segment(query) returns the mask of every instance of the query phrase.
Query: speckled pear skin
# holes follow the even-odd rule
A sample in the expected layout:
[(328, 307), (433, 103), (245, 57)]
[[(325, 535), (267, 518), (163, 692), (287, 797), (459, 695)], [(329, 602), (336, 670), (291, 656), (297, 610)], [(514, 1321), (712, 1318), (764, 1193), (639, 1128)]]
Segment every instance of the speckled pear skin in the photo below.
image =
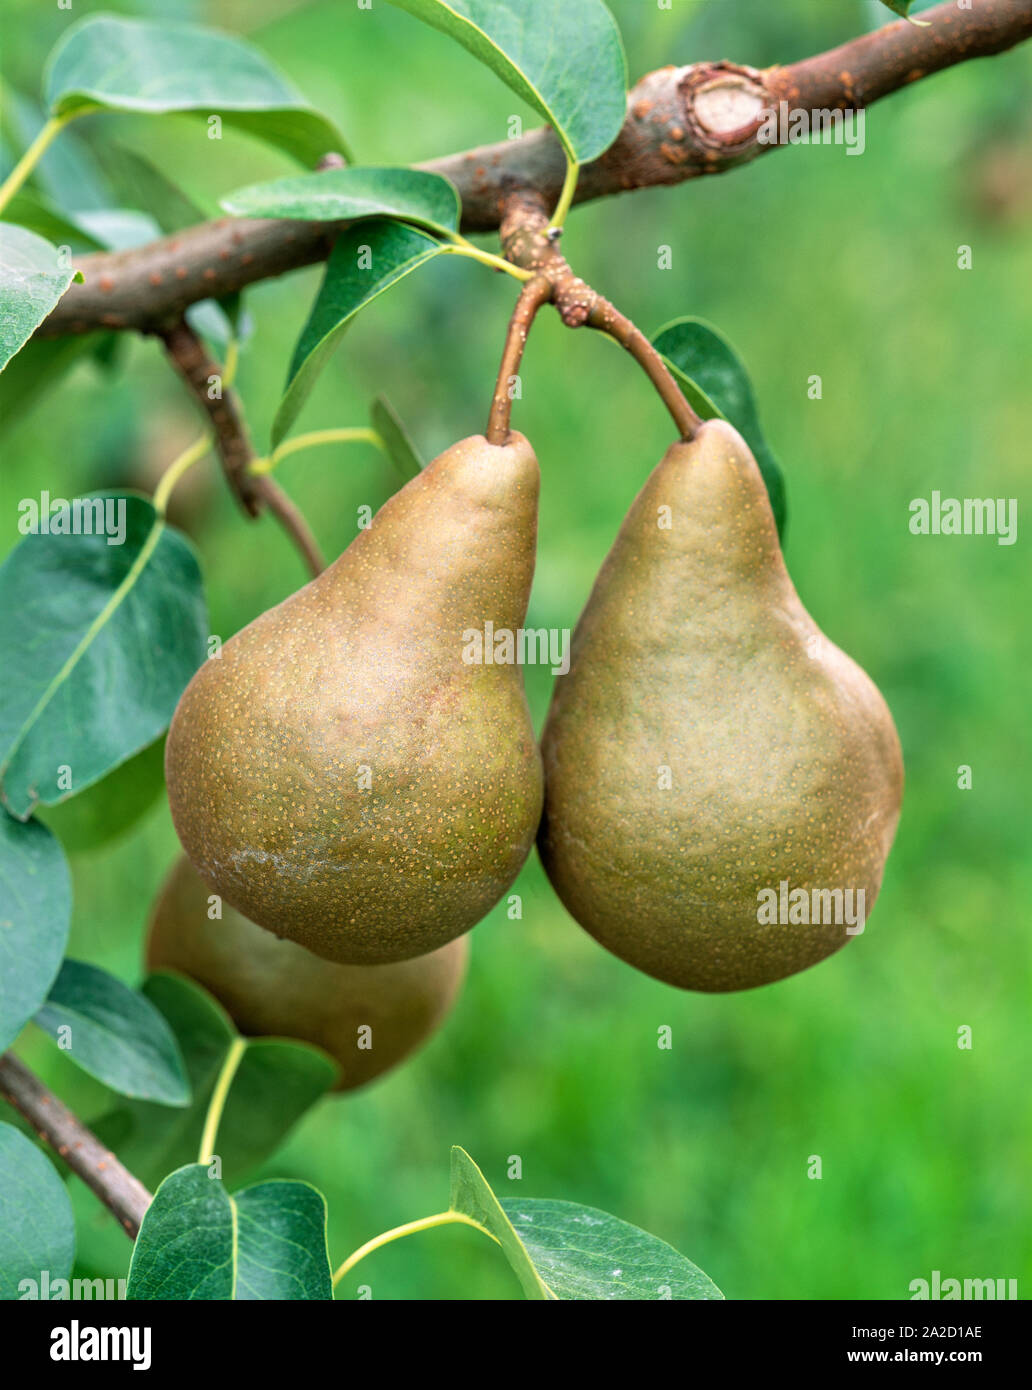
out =
[(184, 850), (207, 883), (250, 920), (332, 961), (379, 965), (424, 954), (462, 934), (479, 921), (510, 886), (534, 842), (542, 801), (542, 772), (518, 665), (464, 663), (467, 630), (518, 629), (525, 619), (535, 560), (539, 469), (527, 440), (514, 432), (503, 447), (474, 436), (449, 448), (398, 491), (325, 573), (241, 631), (198, 671), (181, 698), (167, 739), (166, 776), (173, 819)]
[[(823, 960), (848, 940), (847, 922), (816, 925), (758, 923), (759, 890), (863, 888), (870, 914), (899, 817), (903, 777), (901, 750), (889, 710), (868, 675), (823, 636), (803, 607), (785, 568), (762, 476), (744, 440), (724, 421), (710, 421), (690, 443), (672, 445), (634, 502), (597, 579), (572, 641), (570, 672), (559, 678), (542, 740), (547, 793), (538, 846), (550, 880), (573, 917), (608, 950), (656, 978), (682, 988), (711, 992), (745, 989), (776, 981)], [(672, 787), (660, 790), (660, 768), (669, 767)], [(658, 526), (663, 507), (669, 507), (670, 530)]]
[[(310, 1043), (326, 1051), (341, 1069), (335, 1091), (354, 1090), (386, 1072), (416, 1050), (436, 1031), (452, 1008), (464, 978), (469, 955), (468, 938), (459, 938), (422, 958), (381, 966), (348, 966), (330, 962), (254, 924), (224, 904), (221, 919), (209, 920), (209, 888), (183, 855), (171, 869), (152, 912), (146, 946), (146, 965), (149, 970), (170, 970), (189, 977), (216, 997), (245, 1036), (294, 1038)], [(360, 1047), (359, 1028), (369, 1028), (368, 1047)]]

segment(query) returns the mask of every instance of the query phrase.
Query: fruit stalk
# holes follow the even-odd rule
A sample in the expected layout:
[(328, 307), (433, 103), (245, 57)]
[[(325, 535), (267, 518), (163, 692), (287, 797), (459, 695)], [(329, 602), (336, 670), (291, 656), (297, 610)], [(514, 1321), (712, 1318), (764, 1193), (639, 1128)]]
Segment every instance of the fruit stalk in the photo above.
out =
[(522, 289), (511, 317), (490, 412), (486, 436), (492, 445), (504, 445), (510, 431), (511, 401), (509, 382), (517, 376), (531, 326), (539, 308), (553, 297), (553, 284), (547, 276), (535, 275)]

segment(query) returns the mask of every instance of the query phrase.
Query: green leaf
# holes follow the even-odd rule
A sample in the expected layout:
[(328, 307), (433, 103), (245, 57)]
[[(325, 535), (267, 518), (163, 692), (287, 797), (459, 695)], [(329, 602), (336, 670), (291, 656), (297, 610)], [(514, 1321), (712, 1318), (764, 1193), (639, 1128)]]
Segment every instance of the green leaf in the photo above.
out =
[(117, 251), (127, 250), (147, 243), (161, 237), (161, 228), (150, 214), (133, 209), (110, 208), (99, 210), (88, 210), (76, 214), (76, 221), (106, 249)]
[(129, 831), (158, 800), (164, 789), (164, 738), (160, 738), (145, 749), (131, 757), (85, 791), (53, 807), (37, 807), (36, 818), (56, 834), (66, 852), (74, 854), (92, 851), (111, 843)]
[(71, 913), (71, 880), (62, 848), (50, 831), (33, 820), (23, 824), (0, 811), (0, 1052), (7, 1048), (45, 999), (60, 966), (67, 942)]
[(554, 1299), (555, 1295), (544, 1282), (503, 1208), (478, 1167), (465, 1150), (454, 1145), (451, 1150), (451, 1177), (450, 1210), (460, 1213), (474, 1221), (498, 1240), (528, 1299), (539, 1301)]
[(391, 216), (442, 234), (458, 231), (460, 211), (459, 194), (452, 183), (440, 175), (405, 167), (360, 166), (334, 169), (252, 185), (233, 192), (221, 200), (222, 208), (238, 216), (326, 221), (354, 220), (380, 216)]
[(166, 174), (145, 156), (126, 146), (106, 140), (93, 151), (116, 196), (113, 200), (123, 207), (138, 207), (152, 217), (163, 233), (170, 234), (209, 219), (210, 212), (169, 179)]
[(663, 1241), (598, 1209), (562, 1201), (497, 1199), (476, 1163), (457, 1145), (451, 1149), (451, 1210), (467, 1217), (499, 1241), (528, 1298), (570, 1300), (722, 1299), (723, 1295), (703, 1272)]
[(353, 226), (337, 238), (327, 263), (322, 285), (297, 345), (289, 373), (287, 389), (277, 411), (272, 430), (272, 445), (276, 448), (292, 425), (322, 368), (332, 354), (352, 317), (364, 306), (423, 263), (441, 252), (441, 244), (426, 234), (397, 221), (376, 218)]
[(129, 1271), (127, 1297), (134, 1300), (331, 1300), (332, 1284), (326, 1241), (326, 1203), (319, 1191), (304, 1182), (275, 1181), (259, 1184), (232, 1196), (204, 1165), (193, 1164), (179, 1168), (161, 1184), (141, 1224)]
[(9, 430), (44, 393), (51, 388), (82, 358), (90, 354), (106, 337), (101, 332), (52, 338), (33, 339), (25, 345), (0, 373), (0, 435)]
[(51, 311), (75, 278), (81, 279), (80, 273), (62, 264), (63, 258), (57, 247), (25, 228), (8, 223), (0, 223), (0, 370), (16, 354)]
[(908, 20), (912, 24), (918, 27), (928, 27), (930, 22), (926, 21), (913, 19), (908, 13), (915, 0), (882, 0), (882, 3), (886, 5), (890, 10)]
[(767, 442), (759, 421), (753, 388), (745, 365), (727, 339), (711, 325), (698, 318), (682, 317), (663, 326), (653, 335), (652, 343), (666, 359), (693, 406), (703, 419), (722, 417), (736, 428), (752, 450), (766, 485), (779, 536), (783, 536), (786, 520), (786, 503), (784, 479), (779, 462)]
[(43, 1271), (48, 1271), (51, 1281), (68, 1278), (73, 1265), (75, 1250), (75, 1227), (71, 1204), (66, 1188), (46, 1156), (18, 1130), (8, 1124), (0, 1124), (0, 1300), (16, 1300), (22, 1296), (18, 1286), (21, 1280), (30, 1280), (37, 1289)]
[(562, 1300), (722, 1300), (723, 1294), (702, 1271), (662, 1240), (601, 1210), (566, 1201), (505, 1199), (500, 1204), (533, 1265), (555, 1296)]
[(123, 1095), (150, 1100), (168, 1106), (186, 1106), (190, 1101), (190, 1091), (177, 1041), (163, 1015), (147, 999), (98, 967), (66, 958), (45, 1002), (34, 1018), (39, 1027), (60, 1041), (69, 1058), (84, 1070)]
[(348, 154), (338, 131), (304, 101), (299, 92), (261, 53), (246, 42), (214, 30), (186, 24), (93, 15), (74, 25), (52, 50), (44, 73), (44, 98), (53, 116), (58, 117), (99, 110), (161, 114), (177, 112), (198, 114), (206, 118), (218, 113), (225, 123), (244, 130), (285, 150), (303, 163), (313, 164), (329, 150)]
[[(141, 1101), (126, 1102), (102, 1118), (94, 1127), (131, 1171), (152, 1187), (173, 1169), (196, 1158), (212, 1090), (237, 1030), (214, 999), (190, 980), (168, 973), (157, 973), (146, 980), (141, 991), (165, 1017), (178, 1041), (193, 1095), (190, 1107), (174, 1110)], [(226, 1179), (234, 1182), (275, 1151), (295, 1123), (335, 1082), (338, 1070), (328, 1058), (308, 1045), (281, 1040), (251, 1040), (232, 1082), (218, 1134), (218, 1150)]]
[(375, 398), (370, 407), (370, 418), (373, 427), (381, 437), (388, 455), (405, 482), (417, 475), (425, 464), (404, 425), (386, 397), (381, 394)]
[(22, 188), (10, 201), (5, 210), (6, 220), (28, 229), (56, 246), (68, 245), (73, 252), (89, 252), (106, 249), (104, 244), (79, 224), (75, 213), (64, 213), (46, 197), (30, 189)]
[(393, 4), (455, 39), (497, 74), (506, 84), (553, 126), (570, 160), (582, 164), (600, 156), (616, 138), (626, 116), (626, 65), (619, 29), (601, 0), (479, 0), (389, 0)]
[[(103, 522), (109, 534), (28, 534), (0, 566), (0, 646), (7, 655), (0, 676), (0, 791), (10, 812), (24, 819), (38, 801), (54, 804), (86, 788), (158, 737), (167, 726), (183, 688), (206, 655), (207, 621), (198, 564), (190, 542), (159, 519), (148, 499), (131, 495), (94, 494), (91, 498), (110, 505)], [(124, 535), (119, 542), (119, 501), (124, 502)], [(26, 508), (20, 524), (31, 524), (32, 514)], [(67, 508), (56, 516), (77, 519)]]

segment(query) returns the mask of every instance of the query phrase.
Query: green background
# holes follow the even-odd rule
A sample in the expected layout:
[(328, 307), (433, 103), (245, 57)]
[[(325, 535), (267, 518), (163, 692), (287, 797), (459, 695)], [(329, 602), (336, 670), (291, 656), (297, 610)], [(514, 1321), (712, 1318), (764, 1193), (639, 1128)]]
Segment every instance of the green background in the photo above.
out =
[[(309, 1178), (327, 1194), (333, 1263), (375, 1232), (446, 1206), (448, 1146), (461, 1142), (503, 1196), (559, 1197), (602, 1207), (669, 1240), (734, 1298), (902, 1298), (917, 1277), (1032, 1278), (1029, 1199), (1030, 858), (1027, 838), (1029, 626), (1024, 503), (1029, 450), (1028, 326), (1032, 312), (1032, 203), (1026, 50), (939, 74), (872, 108), (862, 158), (835, 147), (787, 148), (729, 175), (594, 203), (572, 213), (563, 246), (576, 268), (649, 332), (678, 313), (703, 315), (727, 334), (751, 369), (767, 433), (785, 468), (789, 506), (786, 558), (803, 599), (823, 629), (873, 675), (898, 720), (908, 774), (903, 815), (879, 904), (864, 936), (822, 966), (769, 988), (724, 997), (682, 993), (643, 977), (599, 949), (563, 911), (534, 858), (521, 874), (522, 922), (497, 909), (474, 931), (472, 975), (450, 1023), (412, 1063), (355, 1097), (322, 1101), (260, 1175)], [(411, 162), (505, 137), (510, 115), (536, 120), (462, 50), (387, 5), (236, 3), (104, 5), (120, 12), (197, 18), (252, 37), (344, 131), (362, 162)], [(628, 357), (587, 331), (573, 336), (548, 312), (534, 329), (513, 422), (533, 440), (543, 472), (539, 561), (528, 625), (571, 629), (628, 504), (672, 437), (665, 413)], [(387, 392), (427, 456), (484, 426), (514, 284), (469, 262), (441, 257), (360, 316), (306, 408), (297, 429), (363, 424), (375, 392)], [(16, 499), (124, 483), (147, 487), (198, 431), (193, 409), (153, 341), (131, 341), (120, 376), (84, 362), (8, 434), (4, 451), (3, 547), (18, 541)], [(892, 17), (873, 2), (675, 1), (670, 12), (635, 0), (613, 0), (634, 78), (665, 63), (727, 57), (759, 66), (801, 58)], [(226, 637), (303, 582), (301, 563), (272, 519), (251, 523), (238, 513), (208, 460), (182, 485), (176, 510), (203, 556), (213, 631)], [(72, 953), (137, 982), (146, 912), (177, 845), (163, 798), (112, 848), (76, 856)], [(285, 158), (231, 133), (213, 143), (199, 121), (92, 117), (62, 138), (66, 149), (113, 137), (144, 151), (208, 208), (222, 192), (292, 170)], [(375, 1298), (517, 1298), (517, 1284), (494, 1247), (457, 1227), (398, 1242), (360, 1267)], [(379, 506), (397, 483), (375, 450), (356, 445), (294, 455), (278, 471), (332, 556), (350, 543), (360, 505)], [(246, 296), (256, 330), (242, 357), (238, 383), (257, 446), (263, 449), (292, 349), (319, 280), (312, 269), (257, 287)], [(946, 496), (1019, 498), (1018, 542), (910, 535), (908, 503), (936, 489)], [(8, 78), (29, 93), (68, 16), (19, 0), (9, 8)], [(124, 1274), (130, 1245), (76, 1179), (81, 1274)], [(18, 1049), (87, 1120), (102, 1114), (111, 1098), (29, 1028)], [(538, 727), (548, 704), (551, 676), (531, 669), (527, 688)], [(957, 270), (959, 246), (973, 247), (973, 270)], [(506, 1178), (510, 1155), (522, 1158), (522, 1181)], [(959, 766), (971, 765), (972, 789), (958, 790)], [(660, 247), (672, 248), (673, 269), (657, 269)], [(812, 1154), (823, 1160), (821, 1181), (806, 1176)], [(961, 1027), (973, 1029), (973, 1049), (957, 1049)], [(662, 1026), (673, 1029), (672, 1050), (656, 1047)], [(824, 398), (807, 398), (816, 373)]]

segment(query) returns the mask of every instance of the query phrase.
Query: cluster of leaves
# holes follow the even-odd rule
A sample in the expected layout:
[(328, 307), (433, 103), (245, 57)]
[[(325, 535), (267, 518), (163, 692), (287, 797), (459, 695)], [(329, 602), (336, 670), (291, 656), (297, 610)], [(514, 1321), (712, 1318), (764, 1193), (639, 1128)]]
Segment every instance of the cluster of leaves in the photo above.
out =
[[(156, 1195), (139, 1235), (130, 1273), (131, 1297), (330, 1298), (324, 1199), (306, 1184), (271, 1182), (232, 1192), (227, 1188), (274, 1151), (291, 1125), (333, 1082), (328, 1059), (299, 1043), (242, 1040), (216, 1002), (183, 980), (156, 975), (135, 992), (94, 966), (65, 958), (73, 899), (64, 849), (90, 845), (144, 810), (161, 788), (161, 741), (182, 690), (207, 653), (207, 618), (197, 557), (148, 500), (128, 494), (95, 495), (125, 507), (125, 543), (111, 546), (105, 534), (28, 533), (0, 568), (0, 800), (0, 878), (5, 900), (0, 946), (0, 1051), (31, 1021), (60, 1041), (72, 1037), (71, 1059), (122, 1098), (97, 1128)], [(309, 165), (327, 150), (347, 151), (341, 135), (251, 45), (188, 25), (92, 16), (69, 29), (47, 63), (43, 97), (53, 130), (94, 111), (214, 114)], [(448, 180), (420, 170), (353, 166), (267, 182), (226, 195), (222, 205), (233, 215), (344, 222), (291, 362), (270, 445), (281, 446), (325, 362), (358, 311), (415, 269), (441, 254), (476, 252), (461, 235), (459, 196)], [(625, 114), (625, 65), (618, 31), (602, 0), (393, 0), (397, 5), (449, 34), (490, 67), (553, 126), (574, 173), (615, 139)], [(28, 377), (53, 376), (83, 351), (110, 353), (110, 334), (72, 343), (28, 341), (76, 276), (69, 252), (130, 247), (197, 220), (201, 212), (139, 155), (121, 152), (121, 179), (147, 206), (89, 214), (66, 212), (41, 185), (17, 193), (0, 228), (0, 362), (12, 396), (24, 395)], [(720, 1298), (707, 1277), (663, 1243), (603, 1213), (561, 1202), (499, 1202), (467, 1154), (453, 1151), (451, 1213), (499, 1242), (529, 1298)], [(19, 1275), (70, 1270), (75, 1241), (67, 1195), (50, 1162), (18, 1130), (3, 1124), (0, 1140), (0, 1294), (15, 1296)], [(752, 391), (741, 361), (719, 333), (696, 319), (678, 319), (653, 339), (702, 416), (724, 415), (738, 425), (758, 455), (780, 525), (785, 515), (780, 471), (759, 429)], [(422, 461), (383, 400), (373, 406), (373, 423), (405, 477)], [(239, 303), (194, 305), (194, 326), (223, 346), (241, 327)], [(218, 1177), (194, 1160), (214, 1102), (220, 1115)], [(232, 1090), (214, 1101), (232, 1058)]]

